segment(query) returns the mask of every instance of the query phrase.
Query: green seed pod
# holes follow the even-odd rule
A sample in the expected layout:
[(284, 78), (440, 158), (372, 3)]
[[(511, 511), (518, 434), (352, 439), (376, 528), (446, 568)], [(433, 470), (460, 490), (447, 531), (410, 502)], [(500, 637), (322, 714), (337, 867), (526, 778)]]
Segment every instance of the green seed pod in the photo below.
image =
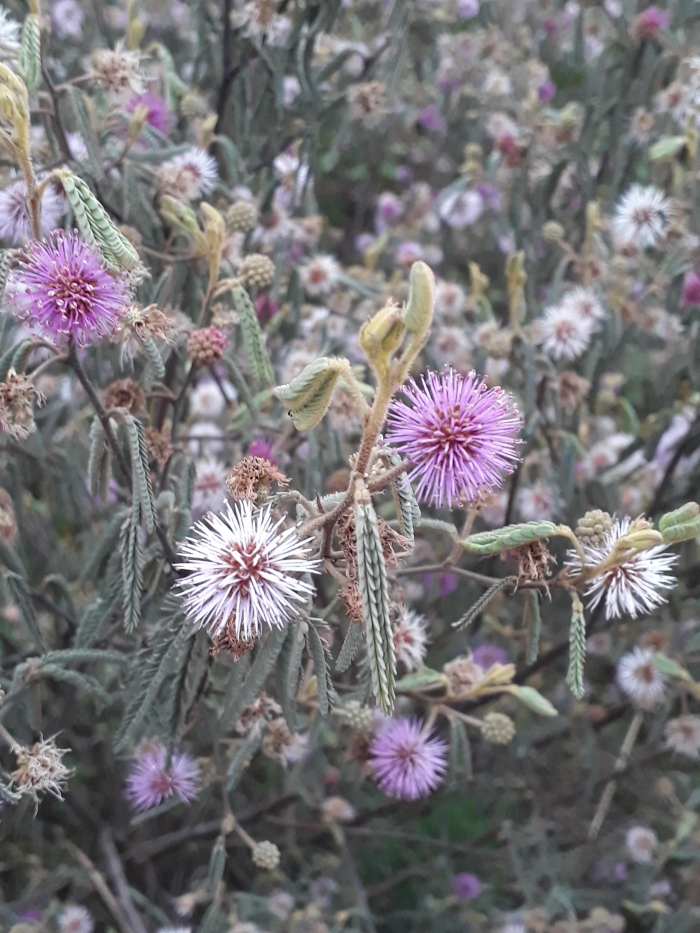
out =
[(276, 396), (288, 407), (296, 428), (300, 430), (308, 430), (318, 424), (326, 413), (330, 404), (333, 392), (346, 361), (337, 360), (324, 357), (316, 360), (310, 364), (288, 384), (277, 387), (274, 391)]
[(534, 522), (512, 525), (492, 531), (475, 534), (461, 542), (464, 549), (469, 552), (481, 555), (492, 554), (511, 549), (536, 541), (542, 538), (556, 534), (558, 528), (554, 523), (547, 521)]

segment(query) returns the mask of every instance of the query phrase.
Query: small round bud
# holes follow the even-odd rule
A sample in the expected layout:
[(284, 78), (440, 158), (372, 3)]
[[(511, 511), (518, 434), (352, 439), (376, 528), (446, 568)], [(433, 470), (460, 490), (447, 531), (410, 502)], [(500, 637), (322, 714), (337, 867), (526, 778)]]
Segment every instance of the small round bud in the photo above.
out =
[(226, 215), (226, 222), (228, 227), (236, 232), (245, 233), (256, 225), (258, 214), (256, 206), (248, 201), (241, 200), (234, 203), (229, 209)]
[(275, 272), (275, 267), (273, 261), (263, 254), (250, 254), (243, 259), (239, 271), (239, 275), (246, 286), (254, 286), (260, 289), (265, 288), (274, 282)]
[(342, 710), (342, 714), (350, 727), (358, 731), (368, 731), (371, 727), (373, 722), (374, 716), (372, 709), (361, 705), (358, 701), (352, 700), (347, 702)]
[(332, 796), (324, 800), (321, 806), (321, 810), (324, 820), (330, 822), (341, 823), (348, 822), (354, 819), (356, 812), (351, 803), (344, 798), (339, 796)]
[(565, 237), (565, 230), (562, 224), (557, 221), (552, 220), (544, 223), (542, 230), (543, 239), (548, 242), (553, 243), (562, 242)]
[(252, 859), (256, 867), (269, 871), (273, 871), (279, 865), (280, 859), (280, 852), (278, 847), (273, 843), (269, 841), (263, 841), (255, 844), (252, 850)]
[(611, 529), (613, 522), (612, 518), (608, 512), (597, 509), (586, 512), (579, 520), (575, 532), (576, 535), (582, 543), (594, 547), (598, 547), (602, 544), (605, 534)]
[(197, 93), (191, 92), (186, 94), (181, 98), (179, 107), (181, 115), (189, 119), (193, 119), (197, 117), (202, 116), (206, 113), (207, 109), (206, 101)]
[(516, 734), (515, 724), (507, 715), (496, 712), (490, 712), (484, 718), (481, 725), (482, 735), (487, 742), (497, 745), (506, 745), (510, 743)]
[(217, 327), (208, 327), (193, 331), (188, 338), (188, 351), (194, 365), (207, 366), (219, 361), (229, 343), (228, 339), (221, 329)]

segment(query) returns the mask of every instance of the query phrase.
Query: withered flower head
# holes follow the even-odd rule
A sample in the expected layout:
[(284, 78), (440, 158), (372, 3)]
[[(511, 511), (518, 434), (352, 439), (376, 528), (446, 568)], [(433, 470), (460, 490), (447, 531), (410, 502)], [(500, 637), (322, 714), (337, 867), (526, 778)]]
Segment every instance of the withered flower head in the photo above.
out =
[(141, 71), (141, 52), (126, 50), (118, 46), (115, 50), (105, 49), (99, 49), (93, 52), (90, 63), (91, 67), (91, 77), (94, 83), (99, 85), (109, 94), (118, 99), (144, 93), (145, 89), (144, 77)]
[(162, 470), (172, 455), (173, 451), (173, 447), (171, 441), (171, 430), (169, 425), (165, 425), (159, 432), (155, 427), (146, 427), (145, 436), (146, 444), (149, 461), (153, 461), (157, 463), (158, 467)]
[(518, 583), (521, 584), (526, 581), (538, 581), (545, 580), (549, 575), (549, 563), (553, 560), (545, 541), (535, 541), (507, 551), (503, 556), (517, 561), (519, 565), (518, 574)]
[(261, 502), (268, 496), (271, 482), (277, 482), (283, 484), (289, 483), (289, 479), (282, 473), (267, 459), (254, 456), (245, 456), (236, 466), (226, 480), (226, 486), (232, 498), (237, 501), (246, 500)]
[(232, 617), (222, 630), (214, 635), (212, 641), (211, 653), (215, 658), (222, 652), (228, 652), (236, 662), (253, 648), (257, 639), (257, 635), (253, 635), (249, 638), (237, 636), (235, 621)]
[(38, 802), (38, 794), (46, 792), (60, 800), (68, 778), (72, 772), (62, 762), (62, 758), (70, 749), (58, 749), (53, 738), (46, 740), (42, 740), (29, 747), (18, 747), (15, 751), (18, 766), (11, 775), (11, 781), (20, 793), (28, 795)]
[(42, 406), (45, 401), (45, 396), (36, 388), (31, 379), (11, 368), (8, 373), (6, 381), (0, 384), (0, 428), (8, 433), (16, 439), (23, 439), (36, 430), (33, 411), (33, 401)]
[(129, 378), (113, 381), (106, 389), (103, 401), (105, 407), (108, 411), (117, 408), (124, 408), (134, 415), (140, 415), (145, 409), (145, 396), (138, 382)]

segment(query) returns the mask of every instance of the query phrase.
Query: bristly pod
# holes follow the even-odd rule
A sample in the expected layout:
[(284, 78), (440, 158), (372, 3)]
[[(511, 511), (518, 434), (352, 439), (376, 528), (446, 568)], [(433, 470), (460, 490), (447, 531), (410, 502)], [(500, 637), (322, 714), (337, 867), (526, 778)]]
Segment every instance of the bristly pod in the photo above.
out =
[(694, 502), (690, 502), (677, 509), (662, 516), (659, 522), (659, 530), (662, 535), (664, 543), (670, 544), (690, 540), (700, 535), (700, 505)]
[(548, 521), (533, 521), (528, 523), (509, 525), (499, 529), (475, 534), (461, 542), (462, 546), (466, 551), (480, 555), (485, 555), (497, 553), (501, 551), (515, 548), (558, 533), (558, 526)]
[(309, 430), (319, 423), (328, 409), (338, 380), (347, 365), (347, 361), (323, 357), (316, 360), (305, 367), (303, 371), (289, 383), (277, 387), (273, 392), (288, 409), (297, 430)]
[(29, 92), (35, 90), (39, 84), (41, 76), (41, 28), (39, 16), (31, 13), (25, 17), (22, 27), (18, 60), (18, 71)]
[(238, 286), (232, 290), (234, 305), (238, 315), (245, 349), (252, 376), (257, 382), (272, 385), (274, 381), (273, 370), (266, 350), (264, 338), (253, 303), (245, 288)]
[(572, 602), (572, 609), (569, 640), (569, 664), (566, 678), (566, 682), (576, 699), (581, 699), (584, 694), (584, 668), (586, 652), (586, 626), (583, 605), (577, 593), (573, 590), (571, 594)]
[(363, 482), (357, 480), (355, 494), (355, 521), (358, 583), (360, 591), (373, 691), (379, 706), (387, 716), (391, 713), (394, 706), (396, 662), (393, 632), (390, 616), (386, 567), (376, 515), (369, 492)]

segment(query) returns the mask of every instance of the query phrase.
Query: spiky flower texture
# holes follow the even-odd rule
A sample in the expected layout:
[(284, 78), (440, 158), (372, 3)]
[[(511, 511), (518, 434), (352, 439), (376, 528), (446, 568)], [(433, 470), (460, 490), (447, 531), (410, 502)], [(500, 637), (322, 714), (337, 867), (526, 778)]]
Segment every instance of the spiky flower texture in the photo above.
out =
[(192, 757), (184, 753), (172, 755), (168, 766), (166, 749), (160, 746), (155, 746), (139, 756), (127, 780), (126, 796), (138, 810), (145, 810), (157, 805), (176, 794), (182, 801), (188, 803), (197, 796), (199, 783), (199, 767)]
[(369, 763), (373, 769), (378, 784), (386, 794), (404, 800), (414, 800), (428, 795), (441, 784), (446, 768), (446, 743), (423, 733), (421, 723), (416, 719), (401, 718), (388, 722), (371, 743)]
[(33, 329), (59, 344), (71, 336), (80, 346), (88, 345), (114, 332), (128, 308), (129, 288), (125, 279), (111, 275), (104, 267), (98, 249), (92, 247), (75, 232), (58, 231), (46, 240), (30, 242), (23, 252), (20, 263), (8, 283), (8, 294), (19, 316)]
[(318, 572), (317, 563), (308, 556), (306, 542), (300, 540), (294, 528), (281, 529), (284, 519), (274, 520), (269, 509), (255, 509), (249, 501), (243, 501), (232, 507), (227, 503), (223, 512), (208, 515), (194, 526), (194, 534), (181, 543), (180, 552), (185, 559), (177, 567), (188, 574), (178, 584), (185, 594), (184, 609), (190, 618), (214, 635), (221, 631), (229, 619), (234, 619), (237, 638), (260, 635), (264, 621), (271, 627), (284, 627), (292, 616), (296, 605), (305, 603), (314, 591), (311, 585), (296, 575)]
[(463, 496), (471, 503), (502, 484), (503, 474), (512, 472), (519, 459), (517, 452), (517, 436), (522, 424), (520, 415), (510, 397), (499, 387), (490, 388), (473, 372), (466, 377), (450, 369), (443, 373), (430, 372), (418, 382), (412, 380), (402, 390), (405, 400), (396, 398), (389, 409), (387, 438), (413, 466), (408, 478), (416, 483), (416, 496), (436, 506), (451, 505)]
[[(675, 586), (676, 580), (669, 572), (678, 559), (676, 555), (668, 553), (666, 545), (659, 545), (634, 554), (619, 564), (593, 577), (585, 591), (589, 598), (589, 608), (595, 608), (604, 598), (606, 619), (619, 618), (626, 614), (633, 618), (649, 613), (666, 602), (665, 592)], [(605, 534), (598, 546), (583, 544), (587, 566), (594, 567), (604, 562), (610, 554), (616, 542), (629, 531), (631, 523), (629, 516), (616, 520)], [(580, 572), (580, 562), (575, 552), (570, 552), (567, 565)]]

